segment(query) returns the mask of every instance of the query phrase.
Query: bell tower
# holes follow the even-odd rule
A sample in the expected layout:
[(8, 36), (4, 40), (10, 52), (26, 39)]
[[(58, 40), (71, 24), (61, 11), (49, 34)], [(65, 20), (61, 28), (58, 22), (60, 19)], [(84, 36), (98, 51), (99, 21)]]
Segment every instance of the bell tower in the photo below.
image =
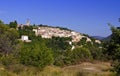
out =
[(28, 18), (27, 21), (26, 25), (29, 26), (30, 26), (30, 20)]

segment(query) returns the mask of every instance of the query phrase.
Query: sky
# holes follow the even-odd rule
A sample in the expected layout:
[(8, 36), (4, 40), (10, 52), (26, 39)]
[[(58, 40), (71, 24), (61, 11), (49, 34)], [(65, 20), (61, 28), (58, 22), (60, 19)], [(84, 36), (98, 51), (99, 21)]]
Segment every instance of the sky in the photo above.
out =
[(33, 24), (37, 24), (35, 25), (43, 24), (52, 26), (56, 26), (68, 28), (74, 30), (78, 32), (87, 34), (91, 36), (101, 36), (105, 37), (111, 34), (110, 28), (108, 25), (108, 23), (110, 23), (116, 27), (120, 26), (120, 21), (119, 23), (118, 18), (120, 18), (120, 0), (0, 0), (0, 21), (1, 19), (4, 23), (8, 23), (12, 21), (17, 20), (18, 24), (26, 24), (26, 20), (29, 19), (32, 25)]

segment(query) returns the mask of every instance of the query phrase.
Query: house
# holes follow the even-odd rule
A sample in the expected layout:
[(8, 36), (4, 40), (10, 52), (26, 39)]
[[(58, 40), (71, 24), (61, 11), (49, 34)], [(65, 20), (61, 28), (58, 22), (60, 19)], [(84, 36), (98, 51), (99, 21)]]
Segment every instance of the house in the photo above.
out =
[(31, 39), (30, 41), (27, 35), (22, 35), (21, 38), (22, 41), (27, 42), (31, 42)]

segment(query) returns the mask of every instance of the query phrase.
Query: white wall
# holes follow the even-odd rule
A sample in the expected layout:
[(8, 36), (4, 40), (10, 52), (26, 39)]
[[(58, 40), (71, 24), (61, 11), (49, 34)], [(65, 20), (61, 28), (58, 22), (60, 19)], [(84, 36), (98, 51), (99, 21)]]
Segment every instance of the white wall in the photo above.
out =
[(28, 40), (28, 36), (23, 35), (21, 38), (23, 42), (24, 41)]

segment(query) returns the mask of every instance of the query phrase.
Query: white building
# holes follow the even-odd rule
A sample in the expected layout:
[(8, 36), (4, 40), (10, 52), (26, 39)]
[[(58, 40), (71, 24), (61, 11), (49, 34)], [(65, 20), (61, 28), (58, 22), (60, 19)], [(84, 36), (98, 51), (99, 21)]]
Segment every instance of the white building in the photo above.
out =
[(99, 40), (95, 40), (96, 43), (101, 44), (101, 41)]
[(31, 39), (30, 41), (27, 35), (22, 35), (21, 38), (21, 40), (27, 42), (31, 42)]
[(37, 29), (33, 29), (33, 31), (34, 31), (36, 36), (38, 36), (38, 30)]

